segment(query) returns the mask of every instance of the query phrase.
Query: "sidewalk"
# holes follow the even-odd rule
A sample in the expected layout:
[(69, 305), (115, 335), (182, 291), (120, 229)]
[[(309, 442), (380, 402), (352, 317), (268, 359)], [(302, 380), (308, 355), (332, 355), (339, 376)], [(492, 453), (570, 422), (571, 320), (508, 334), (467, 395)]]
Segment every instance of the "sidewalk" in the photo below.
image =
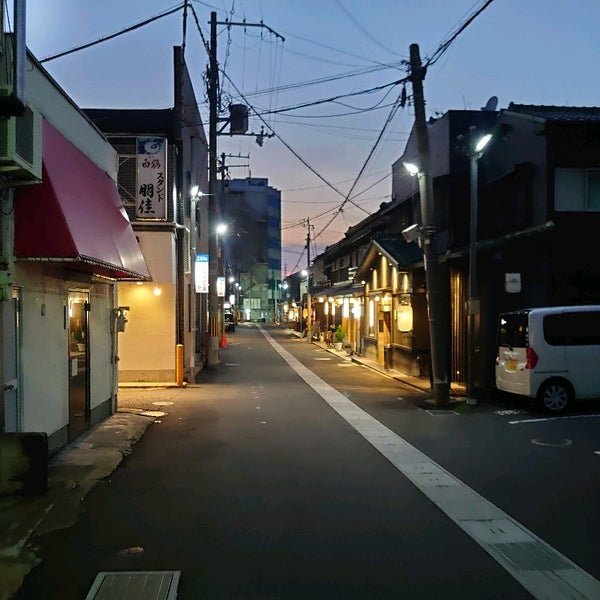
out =
[(36, 537), (71, 526), (83, 509), (82, 501), (98, 482), (109, 476), (132, 450), (132, 446), (137, 443), (147, 429), (156, 419), (165, 414), (161, 410), (168, 406), (182, 390), (170, 384), (153, 384), (136, 387), (129, 385), (119, 387), (119, 411), (60, 451), (50, 459), (48, 469), (48, 492), (39, 496), (0, 496), (0, 600), (7, 600), (17, 591), (26, 575), (39, 561), (35, 553), (34, 543)]
[[(338, 356), (350, 359), (351, 361), (371, 369), (383, 375), (401, 382), (424, 392), (429, 393), (431, 390), (429, 378), (422, 378), (411, 376), (393, 369), (386, 369), (375, 361), (360, 355), (354, 354), (349, 354), (345, 349), (340, 351), (327, 347), (326, 343), (313, 340), (312, 344), (331, 353)], [(466, 392), (466, 386), (452, 382), (451, 387), (450, 394), (454, 401), (460, 401), (465, 400)], [(289, 328), (288, 332), (299, 338), (304, 339), (301, 333)]]

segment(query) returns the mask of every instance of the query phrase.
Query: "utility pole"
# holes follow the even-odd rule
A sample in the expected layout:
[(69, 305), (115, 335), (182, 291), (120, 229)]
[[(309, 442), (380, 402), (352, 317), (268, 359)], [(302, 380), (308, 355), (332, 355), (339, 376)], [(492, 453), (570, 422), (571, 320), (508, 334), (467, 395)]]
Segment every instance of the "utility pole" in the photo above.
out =
[[(229, 21), (217, 22), (217, 13), (212, 11), (210, 22), (210, 40), (208, 49), (209, 61), (207, 76), (207, 92), (209, 104), (209, 183), (208, 216), (209, 236), (208, 240), (209, 262), (208, 322), (209, 327), (208, 336), (207, 359), (207, 367), (218, 367), (219, 361), (219, 347), (221, 328), (220, 304), (217, 294), (218, 262), (219, 245), (216, 227), (219, 215), (218, 204), (218, 185), (217, 178), (218, 172), (217, 137), (219, 133), (217, 127), (219, 119), (219, 95), (218, 90), (219, 82), (217, 56), (217, 25), (252, 27), (258, 27), (266, 29), (274, 35), (285, 41), (283, 37), (262, 22), (257, 24), (242, 22), (238, 23)], [(236, 132), (232, 135), (241, 135), (245, 134)], [(271, 137), (263, 134), (262, 137)]]
[(209, 237), (208, 241), (209, 261), (209, 282), (208, 311), (209, 323), (207, 357), (207, 367), (214, 368), (218, 366), (219, 360), (219, 336), (220, 332), (219, 313), (219, 305), (216, 286), (218, 274), (218, 235), (216, 229), (218, 213), (217, 178), (217, 148), (218, 90), (217, 43), (217, 12), (211, 12), (208, 81), (209, 119), (209, 187), (208, 210)]
[(423, 86), (426, 69), (422, 66), (418, 44), (411, 44), (410, 49), (410, 79), (412, 83), (415, 115), (415, 128), (419, 159), (419, 179), (421, 218), (422, 223), (421, 234), (421, 244), (423, 249), (426, 280), (426, 289), (434, 399), (435, 404), (440, 406), (449, 403), (448, 357), (446, 342), (445, 321), (443, 317), (440, 289), (441, 282), (435, 231), (435, 208), (433, 190), (433, 182), (431, 173), (429, 140), (426, 122)]
[(310, 233), (310, 220), (311, 219), (307, 218), (307, 290), (307, 338), (309, 343), (312, 343), (312, 304), (310, 284), (311, 282), (311, 273), (310, 269), (311, 265), (310, 256), (310, 244), (311, 240)]

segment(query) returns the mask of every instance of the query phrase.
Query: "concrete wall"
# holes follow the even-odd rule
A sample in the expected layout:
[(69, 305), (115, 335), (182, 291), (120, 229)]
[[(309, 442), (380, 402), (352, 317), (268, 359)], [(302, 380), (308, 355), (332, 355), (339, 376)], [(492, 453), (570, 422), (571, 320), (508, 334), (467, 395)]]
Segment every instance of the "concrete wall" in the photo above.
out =
[[(118, 283), (118, 302), (120, 306), (129, 306), (128, 321), (125, 332), (119, 334), (119, 380), (123, 382), (141, 381), (170, 382), (175, 381), (175, 362), (176, 340), (175, 313), (176, 309), (176, 271), (175, 238), (171, 232), (151, 231), (137, 232), (140, 242), (140, 246), (153, 279), (151, 283)], [(155, 290), (160, 290), (160, 295), (154, 294)]]
[(174, 317), (175, 299), (175, 284), (160, 284), (161, 295), (154, 295), (154, 284), (121, 283), (119, 287), (119, 305), (131, 306), (125, 332), (119, 334), (119, 381), (124, 382), (140, 381), (171, 382), (175, 381), (175, 352), (176, 342)]
[(113, 394), (113, 380), (111, 319), (113, 304), (111, 283), (87, 283), (73, 279), (64, 278), (65, 272), (59, 267), (43, 263), (30, 263), (20, 262), (15, 264), (15, 279), (21, 291), (22, 304), (20, 317), (22, 371), (19, 394), (23, 417), (22, 430), (30, 432), (43, 432), (49, 435), (51, 453), (66, 442), (66, 428), (69, 422), (69, 370), (68, 329), (65, 325), (69, 290), (87, 291), (90, 295), (89, 333), (90, 355), (90, 408), (93, 415), (106, 413), (109, 409)]

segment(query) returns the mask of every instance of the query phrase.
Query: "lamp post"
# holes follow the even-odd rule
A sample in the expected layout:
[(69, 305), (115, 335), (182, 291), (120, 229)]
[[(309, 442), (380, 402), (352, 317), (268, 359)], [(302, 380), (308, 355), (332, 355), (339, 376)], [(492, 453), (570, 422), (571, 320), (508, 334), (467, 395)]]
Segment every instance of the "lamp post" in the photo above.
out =
[(469, 256), (467, 313), (468, 346), (467, 363), (467, 404), (476, 406), (477, 402), (474, 392), (474, 355), (476, 351), (475, 320), (480, 311), (480, 304), (477, 295), (477, 240), (478, 218), (478, 160), (483, 155), (483, 151), (492, 138), (492, 134), (486, 134), (476, 138), (474, 128), (471, 128), (471, 133), (469, 141), (470, 173), (470, 223)]

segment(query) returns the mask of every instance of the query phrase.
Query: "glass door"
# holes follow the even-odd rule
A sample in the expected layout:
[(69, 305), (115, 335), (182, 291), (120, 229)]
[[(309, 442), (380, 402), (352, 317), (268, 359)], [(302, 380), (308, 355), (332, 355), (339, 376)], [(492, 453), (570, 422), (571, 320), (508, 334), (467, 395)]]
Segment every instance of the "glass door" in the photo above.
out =
[(3, 321), (3, 342), (4, 346), (3, 357), (3, 374), (4, 378), (3, 387), (4, 425), (4, 432), (19, 432), (23, 430), (23, 419), (20, 388), (20, 361), (21, 357), (20, 350), (20, 292), (19, 288), (13, 288), (11, 297), (9, 301), (0, 303), (0, 309)]
[(88, 332), (89, 318), (89, 292), (71, 291), (68, 298), (68, 317), (69, 345), (68, 349), (69, 369), (69, 441), (73, 440), (89, 428), (90, 418), (89, 384), (90, 380), (89, 362), (89, 337)]

